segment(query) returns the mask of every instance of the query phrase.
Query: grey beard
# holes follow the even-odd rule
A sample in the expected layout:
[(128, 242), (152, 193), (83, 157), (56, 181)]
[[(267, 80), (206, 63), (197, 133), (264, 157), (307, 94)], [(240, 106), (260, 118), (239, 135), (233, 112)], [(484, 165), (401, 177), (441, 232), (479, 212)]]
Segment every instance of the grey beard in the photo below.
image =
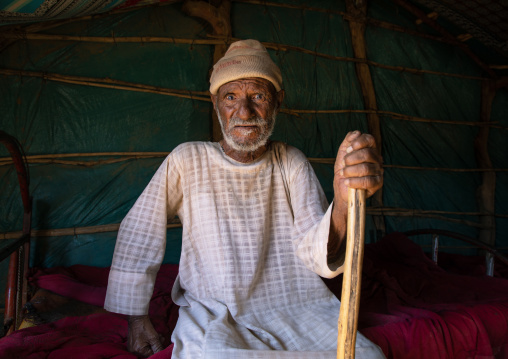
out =
[[(237, 151), (244, 152), (253, 152), (265, 145), (272, 134), (274, 128), (276, 116), (275, 110), (271, 115), (268, 120), (258, 117), (253, 118), (248, 121), (245, 121), (235, 117), (230, 119), (228, 128), (225, 130), (221, 115), (217, 109), (216, 111), (224, 139), (228, 145), (228, 146)], [(263, 132), (261, 133), (256, 141), (249, 143), (236, 143), (229, 132), (233, 127), (240, 124), (247, 125), (257, 125), (263, 127)]]

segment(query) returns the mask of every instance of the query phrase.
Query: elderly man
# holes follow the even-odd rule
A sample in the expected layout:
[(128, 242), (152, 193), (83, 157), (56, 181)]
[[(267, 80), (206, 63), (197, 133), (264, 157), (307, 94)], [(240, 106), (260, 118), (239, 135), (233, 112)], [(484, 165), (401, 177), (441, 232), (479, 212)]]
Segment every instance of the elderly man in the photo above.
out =
[[(173, 358), (217, 358), (336, 358), (337, 323), (340, 303), (327, 288), (319, 276), (331, 278), (341, 273), (347, 217), (347, 187), (364, 188), (370, 196), (383, 185), (381, 161), (372, 136), (355, 131), (348, 134), (339, 149), (335, 166), (334, 202), (329, 206), (319, 183), (306, 157), (297, 149), (283, 143), (269, 141), (277, 113), (284, 98), (281, 74), (263, 46), (255, 40), (233, 42), (223, 58), (216, 63), (210, 80), (211, 98), (221, 124), (224, 139), (218, 143), (201, 142), (185, 143), (177, 147), (164, 161), (121, 225), (113, 259), (105, 306), (108, 310), (129, 315), (128, 349), (145, 356), (161, 350), (159, 339), (147, 315), (155, 278), (164, 254), (167, 219), (177, 214), (184, 225), (179, 275), (172, 292), (173, 299), (180, 307), (178, 323), (173, 333)], [(357, 358), (384, 358), (381, 350), (358, 332), (356, 348)]]

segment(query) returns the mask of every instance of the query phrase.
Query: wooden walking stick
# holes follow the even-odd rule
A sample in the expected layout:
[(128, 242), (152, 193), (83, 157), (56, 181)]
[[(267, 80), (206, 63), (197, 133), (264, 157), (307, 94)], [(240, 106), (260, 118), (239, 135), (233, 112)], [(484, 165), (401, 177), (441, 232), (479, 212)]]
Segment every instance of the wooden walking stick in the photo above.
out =
[(348, 211), (346, 252), (345, 257), (342, 290), (340, 311), (338, 323), (338, 334), (337, 359), (355, 359), (355, 347), (360, 300), (361, 280), (361, 274), (364, 250), (365, 214), (365, 190), (348, 188)]

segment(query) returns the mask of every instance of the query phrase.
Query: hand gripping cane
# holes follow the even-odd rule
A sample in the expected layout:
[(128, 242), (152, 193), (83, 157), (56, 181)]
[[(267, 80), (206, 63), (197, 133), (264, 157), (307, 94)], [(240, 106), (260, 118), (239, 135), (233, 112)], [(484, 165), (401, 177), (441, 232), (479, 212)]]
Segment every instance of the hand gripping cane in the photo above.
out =
[(337, 359), (355, 359), (355, 347), (360, 301), (361, 279), (361, 274), (364, 250), (365, 214), (365, 190), (359, 189), (348, 188), (348, 208), (347, 231), (347, 238), (344, 268), (340, 311), (338, 323), (338, 334)]

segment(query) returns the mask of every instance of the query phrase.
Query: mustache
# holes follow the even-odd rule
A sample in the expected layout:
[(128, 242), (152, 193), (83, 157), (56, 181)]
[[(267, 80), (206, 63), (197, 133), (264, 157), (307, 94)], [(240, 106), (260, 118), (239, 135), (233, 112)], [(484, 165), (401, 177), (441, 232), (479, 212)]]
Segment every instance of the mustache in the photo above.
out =
[(246, 126), (261, 126), (267, 123), (266, 119), (258, 116), (257, 117), (253, 117), (248, 120), (243, 120), (237, 117), (234, 117), (230, 118), (228, 126), (229, 129), (233, 128), (233, 127), (241, 125)]

